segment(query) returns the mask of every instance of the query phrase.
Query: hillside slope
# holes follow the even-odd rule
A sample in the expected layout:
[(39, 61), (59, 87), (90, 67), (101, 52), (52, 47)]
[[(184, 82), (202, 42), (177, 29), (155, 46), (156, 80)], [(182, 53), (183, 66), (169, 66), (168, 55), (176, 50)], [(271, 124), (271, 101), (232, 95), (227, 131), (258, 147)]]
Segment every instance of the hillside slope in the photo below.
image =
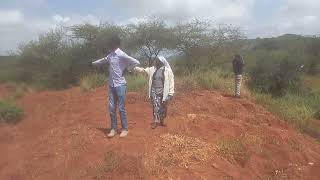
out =
[(247, 99), (235, 99), (217, 92), (205, 91), (182, 93), (178, 94), (170, 106), (167, 126), (152, 130), (150, 124), (152, 117), (150, 105), (144, 94), (129, 93), (127, 107), (128, 111), (130, 132), (128, 137), (123, 139), (117, 137), (110, 139), (106, 138), (107, 127), (109, 127), (109, 118), (107, 114), (107, 89), (103, 87), (90, 92), (84, 93), (78, 88), (55, 92), (41, 92), (27, 95), (17, 102), (24, 107), (26, 114), (25, 118), (16, 126), (0, 125), (0, 179), (78, 179), (227, 179), (317, 179), (320, 175), (320, 145), (313, 139), (296, 131), (260, 106)]

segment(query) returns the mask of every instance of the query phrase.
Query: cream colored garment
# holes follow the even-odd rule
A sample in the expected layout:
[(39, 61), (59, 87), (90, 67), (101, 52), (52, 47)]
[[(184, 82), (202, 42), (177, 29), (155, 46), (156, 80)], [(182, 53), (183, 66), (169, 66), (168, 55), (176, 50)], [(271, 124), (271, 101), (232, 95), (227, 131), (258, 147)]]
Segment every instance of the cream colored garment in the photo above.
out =
[[(170, 66), (167, 62), (163, 64), (165, 64), (164, 79), (165, 77), (164, 83), (163, 101), (162, 99), (163, 103), (167, 98), (169, 96), (173, 96), (174, 94), (174, 76)], [(135, 67), (134, 70), (138, 72), (144, 72), (148, 74), (149, 78), (149, 93), (148, 91), (149, 98), (151, 97), (151, 93), (152, 79), (153, 75), (156, 71), (156, 67), (151, 67), (145, 68)], [(168, 64), (169, 66), (167, 66)]]

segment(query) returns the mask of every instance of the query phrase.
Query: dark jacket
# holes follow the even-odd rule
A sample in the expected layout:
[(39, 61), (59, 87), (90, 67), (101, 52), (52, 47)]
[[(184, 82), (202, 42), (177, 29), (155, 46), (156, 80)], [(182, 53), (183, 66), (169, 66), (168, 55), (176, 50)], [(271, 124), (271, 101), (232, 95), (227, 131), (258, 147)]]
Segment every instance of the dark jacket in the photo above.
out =
[(233, 63), (233, 69), (235, 74), (238, 75), (242, 75), (243, 71), (244, 63), (244, 61), (242, 57), (237, 57), (233, 60), (232, 65)]

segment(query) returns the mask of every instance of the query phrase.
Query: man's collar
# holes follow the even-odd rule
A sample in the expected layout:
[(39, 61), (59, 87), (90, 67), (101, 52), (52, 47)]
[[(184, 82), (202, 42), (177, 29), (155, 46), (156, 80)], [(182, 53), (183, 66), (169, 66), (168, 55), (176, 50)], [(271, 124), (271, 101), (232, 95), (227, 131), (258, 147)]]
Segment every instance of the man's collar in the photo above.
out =
[(121, 51), (120, 48), (116, 48), (118, 49), (114, 50), (114, 53), (118, 55), (122, 52)]
[(119, 55), (121, 51), (120, 48), (118, 48), (109, 52), (110, 55)]

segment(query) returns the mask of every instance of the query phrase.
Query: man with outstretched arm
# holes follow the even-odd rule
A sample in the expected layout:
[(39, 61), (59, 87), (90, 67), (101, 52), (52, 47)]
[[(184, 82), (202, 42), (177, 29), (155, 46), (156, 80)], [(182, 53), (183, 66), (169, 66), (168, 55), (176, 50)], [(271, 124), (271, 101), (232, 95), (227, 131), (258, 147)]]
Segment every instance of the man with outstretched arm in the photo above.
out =
[(117, 119), (116, 110), (118, 104), (119, 106), (119, 110), (121, 119), (122, 129), (120, 137), (124, 137), (128, 135), (128, 122), (126, 109), (125, 104), (126, 106), (126, 94), (127, 84), (124, 75), (125, 70), (129, 70), (135, 67), (140, 64), (139, 61), (129, 56), (124, 52), (120, 49), (121, 39), (117, 36), (112, 36), (109, 41), (108, 44), (111, 51), (107, 56), (101, 59), (97, 60), (91, 64), (96, 65), (109, 64), (109, 109), (111, 121), (111, 129), (108, 135), (109, 138), (113, 137), (116, 135), (118, 127), (117, 126)]

